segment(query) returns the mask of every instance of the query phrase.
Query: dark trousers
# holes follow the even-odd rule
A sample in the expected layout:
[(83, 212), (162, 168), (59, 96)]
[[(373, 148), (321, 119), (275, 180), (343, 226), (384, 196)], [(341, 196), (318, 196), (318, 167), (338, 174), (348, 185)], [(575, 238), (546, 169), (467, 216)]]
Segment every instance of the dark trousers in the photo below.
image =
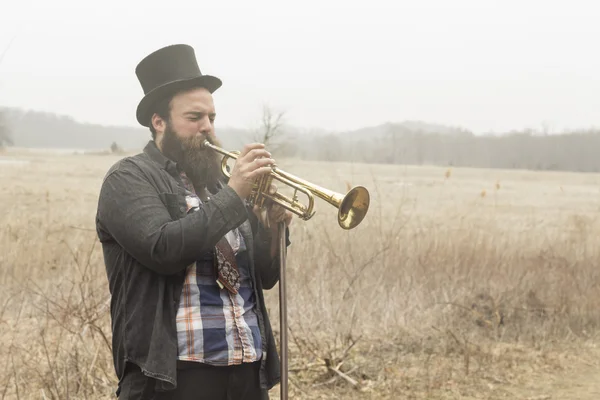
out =
[(119, 394), (119, 400), (269, 400), (268, 392), (260, 388), (258, 383), (259, 363), (255, 363), (224, 367), (216, 367), (195, 363), (180, 363), (177, 373), (177, 390), (165, 392), (154, 392), (154, 380), (145, 376), (135, 364), (128, 363)]

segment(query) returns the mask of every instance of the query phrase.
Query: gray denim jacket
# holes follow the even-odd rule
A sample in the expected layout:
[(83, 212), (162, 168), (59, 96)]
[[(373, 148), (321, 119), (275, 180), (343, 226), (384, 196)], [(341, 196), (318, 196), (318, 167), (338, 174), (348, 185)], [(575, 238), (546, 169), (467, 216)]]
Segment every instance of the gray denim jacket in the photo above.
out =
[[(176, 163), (165, 157), (151, 140), (142, 153), (121, 159), (110, 168), (103, 181), (100, 192), (96, 218), (97, 233), (102, 246), (111, 299), (112, 345), (114, 367), (120, 382), (127, 362), (136, 363), (147, 376), (156, 379), (156, 390), (165, 391), (175, 389), (177, 382), (177, 340), (175, 319), (187, 267), (204, 253), (211, 250), (223, 235), (247, 221), (244, 232), (251, 258), (250, 268), (253, 279), (263, 346), (263, 357), (260, 370), (260, 385), (268, 390), (278, 383), (280, 378), (278, 353), (264, 301), (263, 290), (273, 289), (279, 278), (279, 258), (270, 258), (270, 237), (248, 207), (230, 187), (225, 185), (197, 212), (187, 214), (184, 188), (180, 180)], [(286, 242), (289, 246), (289, 230), (286, 230)]]

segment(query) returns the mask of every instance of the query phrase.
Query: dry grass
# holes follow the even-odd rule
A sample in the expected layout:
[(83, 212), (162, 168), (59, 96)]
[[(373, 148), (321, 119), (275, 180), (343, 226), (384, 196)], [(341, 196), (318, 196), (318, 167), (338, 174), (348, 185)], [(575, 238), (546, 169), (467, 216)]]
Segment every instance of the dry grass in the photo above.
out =
[[(546, 394), (550, 386), (536, 389), (536, 381), (568, 375), (570, 369), (590, 363), (597, 351), (600, 317), (599, 222), (598, 175), (514, 171), (313, 163), (290, 160), (278, 162), (285, 170), (338, 192), (345, 192), (347, 183), (367, 185), (372, 195), (371, 209), (366, 221), (352, 232), (339, 229), (334, 208), (319, 200), (317, 215), (309, 222), (294, 221), (288, 263), (288, 300), (290, 331), (290, 398), (302, 399), (375, 398), (379, 399), (526, 398)], [(0, 165), (0, 249), (0, 399), (110, 399), (115, 386), (110, 350), (110, 324), (103, 261), (94, 230), (96, 197), (104, 171), (117, 159), (113, 156), (62, 156), (15, 152), (3, 154), (29, 163)], [(279, 330), (277, 288), (266, 294), (276, 334)], [(278, 386), (271, 394), (278, 399)]]

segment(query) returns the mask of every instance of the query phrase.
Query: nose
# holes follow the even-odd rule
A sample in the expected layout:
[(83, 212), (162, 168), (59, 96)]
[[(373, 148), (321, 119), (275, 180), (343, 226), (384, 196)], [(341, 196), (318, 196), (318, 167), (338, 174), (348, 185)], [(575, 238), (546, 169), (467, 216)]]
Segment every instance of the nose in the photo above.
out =
[(206, 136), (210, 135), (213, 127), (209, 117), (208, 116), (204, 116), (203, 118), (199, 120), (199, 125), (198, 129), (200, 133)]

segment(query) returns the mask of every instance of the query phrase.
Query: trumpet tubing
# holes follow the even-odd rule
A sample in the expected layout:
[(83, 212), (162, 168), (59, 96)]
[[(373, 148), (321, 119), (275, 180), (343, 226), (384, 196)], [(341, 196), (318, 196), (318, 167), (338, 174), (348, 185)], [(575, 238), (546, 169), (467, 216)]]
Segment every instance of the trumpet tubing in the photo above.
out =
[[(368, 190), (362, 186), (356, 186), (344, 195), (321, 187), (283, 171), (273, 165), (271, 173), (257, 179), (252, 193), (248, 199), (250, 203), (262, 207), (267, 199), (282, 206), (304, 220), (309, 220), (315, 214), (314, 207), (314, 195), (320, 198), (338, 209), (338, 222), (341, 228), (348, 230), (358, 226), (367, 214), (370, 202), (370, 196)], [(231, 175), (227, 170), (227, 162), (229, 158), (237, 160), (240, 154), (239, 150), (230, 152), (212, 144), (207, 139), (203, 143), (203, 147), (213, 150), (223, 155), (221, 167), (223, 174), (230, 179)], [(293, 198), (288, 197), (278, 192), (272, 194), (268, 191), (274, 179), (294, 189)], [(305, 205), (298, 201), (298, 192), (307, 196), (309, 204)]]

